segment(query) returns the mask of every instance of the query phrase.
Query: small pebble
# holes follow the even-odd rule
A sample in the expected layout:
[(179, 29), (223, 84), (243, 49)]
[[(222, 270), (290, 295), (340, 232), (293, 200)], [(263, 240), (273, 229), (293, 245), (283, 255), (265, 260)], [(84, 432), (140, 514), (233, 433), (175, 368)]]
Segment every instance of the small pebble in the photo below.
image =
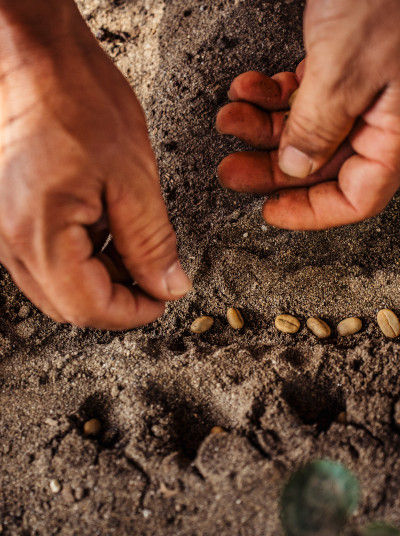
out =
[(243, 235), (243, 238), (247, 238), (249, 235), (248, 231), (247, 233), (246, 231)]
[(74, 492), (75, 499), (78, 501), (80, 501), (84, 496), (84, 489), (81, 487), (77, 487)]
[(287, 314), (283, 314), (275, 317), (275, 327), (281, 332), (293, 334), (297, 332), (300, 328), (300, 321), (295, 317), (291, 315)]
[(390, 338), (396, 338), (400, 333), (400, 322), (396, 314), (392, 311), (388, 309), (383, 309), (378, 312), (377, 317), (377, 321), (380, 328), (384, 335)]
[(227, 319), (230, 325), (233, 329), (239, 330), (243, 328), (244, 326), (244, 321), (242, 316), (239, 310), (235, 308), (232, 307), (227, 309)]
[(362, 328), (362, 322), (359, 318), (355, 317), (350, 317), (343, 320), (339, 323), (337, 327), (337, 331), (340, 336), (347, 336), (352, 335), (359, 332)]
[(194, 333), (200, 334), (204, 333), (210, 329), (213, 325), (215, 320), (211, 317), (207, 316), (202, 316), (197, 318), (193, 321), (193, 322), (190, 329)]
[(54, 494), (58, 494), (60, 492), (61, 488), (61, 486), (58, 480), (54, 479), (52, 479), (51, 481), (50, 479), (49, 485), (51, 490)]
[(331, 334), (331, 329), (326, 322), (318, 318), (312, 317), (307, 320), (307, 326), (314, 335), (321, 339), (329, 337)]
[(110, 392), (112, 397), (115, 398), (120, 394), (119, 386), (115, 385), (111, 388), (111, 392)]
[(83, 431), (86, 436), (97, 436), (101, 431), (102, 427), (101, 423), (98, 419), (94, 418), (93, 418), (84, 423)]
[(226, 431), (220, 426), (215, 426), (210, 430), (210, 434), (212, 435), (224, 433)]

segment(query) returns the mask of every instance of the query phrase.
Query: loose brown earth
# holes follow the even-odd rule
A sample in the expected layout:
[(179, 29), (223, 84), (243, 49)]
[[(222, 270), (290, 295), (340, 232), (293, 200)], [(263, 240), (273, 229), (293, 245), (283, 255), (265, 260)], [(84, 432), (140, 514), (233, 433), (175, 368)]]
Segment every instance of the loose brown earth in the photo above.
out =
[[(360, 522), (378, 518), (400, 524), (400, 440), (393, 409), (399, 396), (399, 342), (383, 338), (374, 319), (380, 308), (400, 309), (400, 293), (398, 221), (399, 201), (394, 201), (382, 216), (356, 226), (318, 233), (295, 233), (264, 227), (260, 215), (261, 199), (222, 191), (215, 177), (216, 165), (236, 144), (213, 131), (214, 116), (225, 100), (229, 81), (243, 70), (258, 69), (269, 74), (294, 67), (302, 56), (301, 29), (302, 2), (287, 0), (133, 0), (80, 0), (81, 7), (95, 34), (131, 81), (144, 104), (159, 161), (166, 200), (178, 235), (183, 263), (195, 281), (195, 292), (179, 303), (170, 305), (164, 319), (146, 328), (118, 335), (56, 325), (42, 316), (19, 293), (3, 270), (1, 277), (0, 446), (0, 527), (6, 535), (83, 535), (266, 536), (280, 534), (277, 509), (278, 492), (290, 471), (310, 458), (327, 457), (342, 461), (358, 475), (363, 487), (363, 500), (355, 519)], [(346, 316), (362, 316), (365, 327), (360, 334), (344, 339), (316, 340), (304, 326), (305, 318), (316, 315), (334, 325)], [(276, 331), (273, 321), (276, 313), (290, 312), (302, 319), (302, 328), (294, 337)], [(217, 318), (212, 329), (200, 337), (189, 332), (192, 320), (203, 313)], [(239, 307), (247, 323), (240, 333), (228, 327), (224, 313), (229, 306)], [(103, 422), (103, 432), (98, 440), (83, 434), (83, 422), (95, 416)], [(213, 426), (223, 426), (229, 433), (209, 434)]]

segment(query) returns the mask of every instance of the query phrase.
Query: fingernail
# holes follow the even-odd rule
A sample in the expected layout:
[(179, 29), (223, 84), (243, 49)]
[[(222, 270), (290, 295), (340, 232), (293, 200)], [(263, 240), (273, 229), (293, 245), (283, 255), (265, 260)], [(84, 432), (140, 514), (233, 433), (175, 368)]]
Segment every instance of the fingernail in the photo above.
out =
[(298, 178), (304, 178), (308, 176), (312, 172), (313, 163), (309, 156), (292, 146), (287, 146), (280, 155), (279, 160), (279, 165), (281, 170), (286, 174), (293, 177)]
[(183, 270), (179, 262), (177, 261), (170, 267), (166, 273), (165, 278), (165, 284), (169, 293), (176, 296), (182, 296), (188, 293), (192, 288), (192, 283), (188, 277)]

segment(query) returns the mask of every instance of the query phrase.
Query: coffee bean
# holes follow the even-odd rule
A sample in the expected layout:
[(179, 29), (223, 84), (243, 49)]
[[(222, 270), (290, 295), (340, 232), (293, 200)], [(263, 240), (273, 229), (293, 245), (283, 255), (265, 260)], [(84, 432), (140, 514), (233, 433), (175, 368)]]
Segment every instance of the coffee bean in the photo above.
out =
[(233, 329), (239, 330), (243, 328), (244, 326), (244, 321), (242, 316), (239, 310), (235, 308), (232, 307), (227, 309), (227, 319), (230, 325)]
[(100, 432), (102, 427), (101, 423), (98, 419), (94, 418), (93, 418), (84, 423), (83, 431), (86, 436), (97, 436)]
[(297, 88), (290, 96), (288, 102), (290, 108), (292, 107), (297, 96), (298, 90)]
[(388, 309), (383, 309), (378, 312), (377, 317), (377, 321), (380, 328), (384, 335), (390, 338), (396, 338), (400, 333), (400, 322), (396, 314), (392, 311)]
[(331, 328), (322, 320), (318, 318), (312, 317), (307, 320), (307, 327), (309, 328), (311, 332), (319, 338), (326, 338), (330, 336), (331, 334)]
[(275, 317), (275, 327), (281, 332), (293, 334), (297, 332), (300, 328), (300, 321), (295, 317), (291, 315), (287, 314), (283, 314)]
[(362, 329), (362, 322), (359, 318), (355, 317), (350, 317), (343, 320), (339, 323), (337, 327), (337, 331), (340, 336), (347, 336), (352, 335), (358, 332)]
[(204, 333), (210, 329), (213, 325), (215, 320), (211, 317), (207, 316), (202, 316), (197, 318), (193, 321), (193, 322), (190, 329), (194, 333), (200, 334)]

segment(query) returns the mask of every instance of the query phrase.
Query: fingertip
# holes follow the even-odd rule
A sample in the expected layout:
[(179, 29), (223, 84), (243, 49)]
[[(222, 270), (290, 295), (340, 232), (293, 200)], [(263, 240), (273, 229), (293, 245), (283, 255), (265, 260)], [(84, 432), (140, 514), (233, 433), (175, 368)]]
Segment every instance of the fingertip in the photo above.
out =
[(192, 282), (183, 269), (178, 259), (166, 272), (164, 278), (164, 283), (166, 288), (168, 299), (172, 300), (176, 300), (180, 299), (193, 289), (193, 285)]
[(291, 72), (282, 72), (272, 76), (272, 80), (273, 80), (278, 84), (280, 91), (280, 100), (281, 106), (287, 108), (289, 103), (290, 96), (298, 89), (299, 84), (295, 74)]
[(304, 76), (305, 69), (306, 65), (306, 58), (304, 58), (298, 65), (295, 72), (296, 77), (299, 84), (300, 84)]
[(219, 181), (222, 186), (226, 188), (230, 188), (231, 178), (235, 168), (235, 155), (232, 153), (223, 159), (218, 166), (217, 171), (217, 176)]
[(292, 189), (283, 190), (272, 195), (264, 204), (262, 214), (265, 221), (270, 225), (278, 228), (296, 231), (300, 231), (309, 230), (314, 228), (309, 218), (313, 219), (313, 215), (309, 206), (307, 188)]
[(238, 120), (236, 110), (238, 103), (233, 103), (226, 105), (222, 108), (219, 111), (216, 118), (216, 127), (217, 131), (221, 134), (230, 134), (232, 129), (232, 125)]
[(252, 173), (252, 163), (248, 161), (247, 153), (232, 153), (223, 159), (221, 163), (219, 164), (217, 172), (218, 178), (223, 187), (238, 192), (242, 192), (244, 193), (253, 191), (253, 183), (254, 176)]
[(242, 100), (251, 102), (262, 107), (268, 107), (268, 103), (274, 105), (280, 98), (280, 89), (278, 84), (274, 79), (269, 77), (262, 73), (255, 71), (249, 71), (240, 75), (233, 80), (228, 95), (232, 101)]

